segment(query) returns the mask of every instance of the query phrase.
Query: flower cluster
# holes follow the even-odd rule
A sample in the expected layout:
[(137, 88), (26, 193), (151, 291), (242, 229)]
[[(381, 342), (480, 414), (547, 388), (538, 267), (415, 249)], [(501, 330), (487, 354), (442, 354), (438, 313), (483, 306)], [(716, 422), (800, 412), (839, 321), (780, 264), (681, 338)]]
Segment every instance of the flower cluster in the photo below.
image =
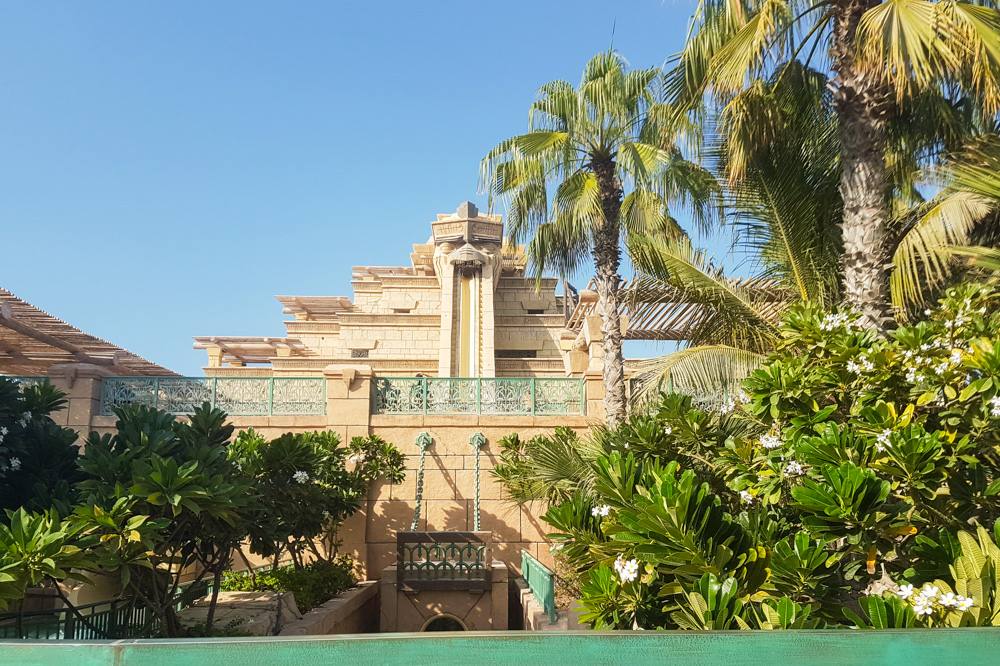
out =
[(745, 504), (753, 504), (754, 498), (752, 494), (745, 490), (740, 490), (739, 494), (741, 501)]
[(7, 428), (2, 426), (0, 426), (0, 443), (2, 443), (5, 437), (8, 433), (9, 432)]
[(30, 411), (25, 411), (20, 418), (19, 423), (22, 427), (26, 427), (31, 420), (32, 419), (32, 415)]
[(307, 472), (299, 470), (295, 472), (292, 476), (293, 480), (298, 483), (303, 484), (309, 481), (309, 476)]
[(760, 445), (767, 449), (775, 449), (781, 447), (783, 444), (780, 431), (776, 433), (769, 433), (760, 437)]
[(750, 401), (750, 397), (743, 389), (739, 389), (731, 395), (727, 397), (723, 404), (720, 406), (719, 411), (724, 414), (732, 412), (737, 406), (749, 403)]
[(953, 609), (964, 612), (970, 610), (974, 605), (973, 599), (949, 592), (942, 594), (937, 586), (927, 584), (918, 592), (911, 584), (903, 584), (898, 591), (898, 595), (909, 602), (918, 616), (929, 615), (939, 609), (946, 611)]
[(793, 460), (789, 462), (786, 466), (784, 471), (787, 476), (800, 476), (804, 474), (804, 469), (802, 465), (798, 462)]
[(619, 555), (614, 564), (615, 571), (620, 575), (622, 582), (630, 582), (636, 579), (638, 572), (639, 562), (635, 559), (625, 560), (623, 555)]
[(820, 325), (820, 330), (825, 331), (833, 331), (840, 327), (845, 327), (849, 328), (854, 325), (854, 322), (849, 321), (849, 317), (848, 313), (832, 313), (826, 315)]
[(592, 508), (592, 512), (591, 512), (594, 517), (605, 517), (609, 515), (610, 509), (609, 505), (600, 505), (602, 506)]
[(858, 356), (856, 360), (848, 361), (846, 367), (849, 372), (859, 375), (863, 372), (872, 372), (875, 367), (873, 362), (868, 359), (866, 355), (863, 354)]
[(995, 396), (988, 402), (991, 407), (991, 416), (998, 418), (1000, 418), (1000, 396)]
[(948, 358), (934, 357), (933, 353), (935, 349), (948, 350), (949, 345), (941, 340), (936, 340), (931, 343), (923, 343), (918, 350), (906, 350), (903, 355), (906, 369), (906, 381), (913, 383), (925, 382), (932, 373), (941, 376), (953, 366), (961, 364), (963, 358), (961, 349), (957, 348), (952, 349)]
[(350, 463), (355, 464), (363, 462), (365, 459), (365, 454), (362, 452), (356, 454), (349, 457), (348, 459)]
[(884, 429), (876, 438), (876, 450), (881, 453), (891, 446), (891, 441), (892, 429)]

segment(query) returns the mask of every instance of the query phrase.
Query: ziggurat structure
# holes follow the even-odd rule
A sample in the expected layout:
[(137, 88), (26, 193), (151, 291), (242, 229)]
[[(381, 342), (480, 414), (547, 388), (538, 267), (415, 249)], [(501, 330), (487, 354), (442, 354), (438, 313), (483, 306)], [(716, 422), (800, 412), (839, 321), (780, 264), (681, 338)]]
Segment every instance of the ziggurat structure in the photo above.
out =
[(366, 365), (375, 375), (485, 378), (502, 377), (562, 377), (583, 372), (590, 363), (585, 355), (571, 355), (579, 330), (567, 330), (569, 315), (579, 302), (565, 283), (562, 294), (557, 294), (558, 278), (527, 279), (523, 247), (504, 245), (502, 216), (481, 214), (472, 203), (466, 202), (453, 214), (439, 214), (431, 224), (432, 235), (426, 243), (414, 244), (410, 267), (353, 266), (353, 299), (341, 296), (277, 296), (291, 320), (285, 322), (287, 338), (196, 336), (194, 347), (208, 351), (207, 376), (320, 376), (329, 365)]

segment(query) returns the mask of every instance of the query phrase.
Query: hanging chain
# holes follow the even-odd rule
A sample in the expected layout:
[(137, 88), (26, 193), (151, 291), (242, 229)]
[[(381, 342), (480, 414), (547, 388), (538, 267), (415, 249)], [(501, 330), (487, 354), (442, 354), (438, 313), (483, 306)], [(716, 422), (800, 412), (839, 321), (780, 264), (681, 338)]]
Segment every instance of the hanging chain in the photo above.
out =
[(420, 510), (422, 499), (423, 482), (425, 462), (425, 454), (432, 442), (432, 438), (426, 432), (422, 432), (416, 439), (415, 443), (420, 449), (420, 456), (417, 475), (416, 486), (416, 503), (413, 521), (411, 527), (411, 531), (416, 532), (418, 528), (420, 516)]
[(480, 502), (480, 457), (481, 449), (486, 443), (486, 439), (481, 433), (477, 432), (471, 437), (470, 442), (473, 448), (475, 457), (474, 478), (475, 491), (474, 502), (474, 531), (481, 531)]

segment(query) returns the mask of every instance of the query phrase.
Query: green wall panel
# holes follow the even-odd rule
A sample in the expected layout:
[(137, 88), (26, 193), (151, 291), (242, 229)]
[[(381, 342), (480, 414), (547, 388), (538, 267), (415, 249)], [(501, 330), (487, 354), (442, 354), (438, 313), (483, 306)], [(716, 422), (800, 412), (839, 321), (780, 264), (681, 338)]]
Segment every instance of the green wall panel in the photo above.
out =
[(101, 642), (0, 642), (0, 665), (9, 666), (175, 666), (229, 664), (280, 666), (305, 666), (315, 664), (404, 664), (411, 666), (458, 664), (479, 666), (547, 664), (624, 664), (631, 666), (666, 664), (744, 666), (751, 664), (782, 666), (789, 664), (890, 664), (902, 666), (1000, 664), (1000, 630), (992, 629), (865, 631), (849, 630), (767, 632), (495, 632), (443, 634), (375, 634), (330, 637), (161, 640)]

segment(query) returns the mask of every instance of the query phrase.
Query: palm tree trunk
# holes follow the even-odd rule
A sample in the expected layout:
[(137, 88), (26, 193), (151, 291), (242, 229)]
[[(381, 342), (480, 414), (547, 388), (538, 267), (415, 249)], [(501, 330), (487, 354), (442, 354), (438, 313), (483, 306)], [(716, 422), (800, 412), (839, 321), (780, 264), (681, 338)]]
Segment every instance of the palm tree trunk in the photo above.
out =
[(604, 221), (595, 231), (593, 256), (595, 261), (598, 304), (602, 319), (603, 349), (603, 376), (605, 393), (604, 401), (608, 426), (613, 427), (626, 418), (626, 408), (621, 325), (618, 307), (620, 278), (618, 273), (620, 262), (620, 236), (619, 215), (623, 192), (615, 174), (615, 166), (613, 160), (599, 161), (595, 160), (592, 164), (602, 202)]
[(856, 62), (857, 27), (863, 13), (881, 0), (839, 0), (835, 5), (831, 55), (837, 88), (834, 99), (839, 122), (842, 170), (839, 188), (843, 203), (843, 234), (844, 252), (841, 258), (845, 300), (861, 312), (863, 325), (882, 330), (889, 315), (887, 268), (889, 258), (886, 229), (887, 213), (887, 184), (885, 160), (886, 122), (892, 107), (889, 88), (880, 73), (865, 69)]

